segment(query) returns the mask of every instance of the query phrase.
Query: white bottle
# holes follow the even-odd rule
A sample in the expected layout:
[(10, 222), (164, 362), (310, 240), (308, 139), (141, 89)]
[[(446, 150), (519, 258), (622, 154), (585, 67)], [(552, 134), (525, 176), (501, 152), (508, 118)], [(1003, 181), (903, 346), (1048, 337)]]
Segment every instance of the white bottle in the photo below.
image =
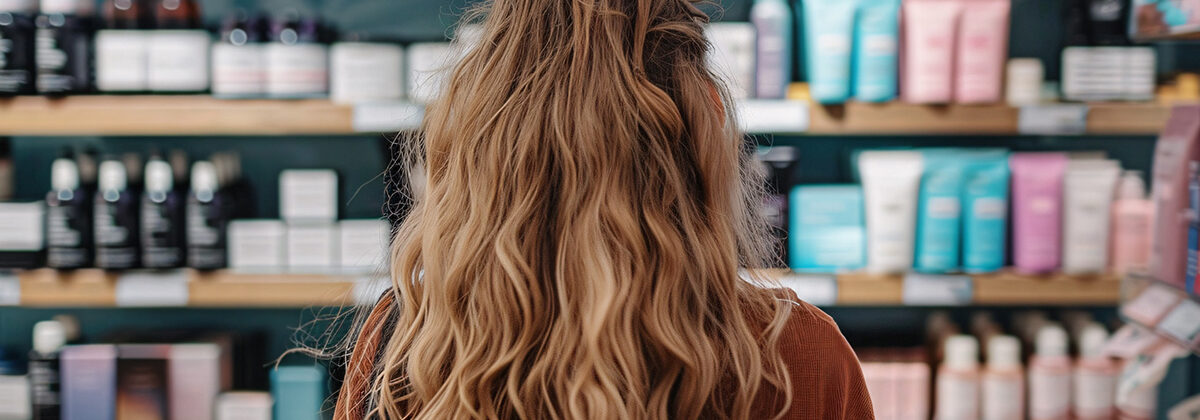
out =
[(979, 418), (979, 388), (978, 343), (974, 337), (969, 335), (956, 335), (947, 339), (945, 346), (945, 358), (937, 374), (935, 409), (935, 420), (974, 420)]
[(1103, 354), (1103, 348), (1108, 338), (1107, 330), (1099, 323), (1091, 323), (1082, 329), (1079, 340), (1079, 358), (1076, 362), (1074, 372), (1074, 384), (1073, 413), (1076, 420), (1105, 420), (1112, 419), (1114, 414), (1117, 383), (1119, 368), (1115, 362)]
[(756, 47), (755, 95), (759, 99), (784, 99), (791, 77), (791, 46), (793, 26), (792, 21), (792, 14), (785, 0), (755, 0), (750, 12), (750, 18), (757, 32)]
[(1068, 354), (1068, 337), (1064, 329), (1057, 324), (1047, 324), (1038, 332), (1036, 344), (1036, 354), (1031, 358), (1028, 371), (1029, 379), (1029, 402), (1030, 420), (1068, 420), (1071, 404), (1071, 375), (1072, 371), (1071, 360)]
[(1016, 337), (1008, 335), (999, 335), (991, 338), (988, 342), (987, 365), (982, 377), (982, 420), (1024, 420), (1024, 375), (1021, 359), (1020, 341)]

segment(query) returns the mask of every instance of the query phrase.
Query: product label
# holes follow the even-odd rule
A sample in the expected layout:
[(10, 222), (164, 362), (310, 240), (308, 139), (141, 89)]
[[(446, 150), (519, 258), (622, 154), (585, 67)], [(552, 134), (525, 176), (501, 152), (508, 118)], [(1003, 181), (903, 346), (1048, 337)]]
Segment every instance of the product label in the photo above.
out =
[(46, 230), (47, 266), (54, 268), (76, 268), (86, 266), (88, 262), (90, 250), (85, 237), (91, 228), (89, 217), (84, 208), (78, 205), (65, 203), (61, 205), (55, 205), (47, 206)]
[(22, 20), (19, 16), (6, 13), (0, 19), (8, 19), (7, 25), (0, 25), (0, 94), (12, 94), (29, 92), (33, 89), (34, 59), (34, 30), (31, 22)]
[(1024, 407), (1021, 403), (1024, 399), (1024, 388), (1021, 376), (1015, 375), (1010, 377), (988, 376), (984, 378), (982, 385), (982, 420), (1024, 420)]
[(973, 203), (972, 208), (973, 215), (977, 219), (1002, 219), (1006, 217), (1007, 205), (1007, 201), (1003, 199), (991, 197), (977, 198)]
[(1074, 413), (1077, 418), (1084, 419), (1110, 419), (1114, 408), (1117, 385), (1116, 380), (1116, 375), (1097, 372), (1091, 372), (1084, 370), (1078, 370), (1075, 375), (1074, 390)]
[[(74, 23), (69, 21), (62, 15), (39, 16), (50, 23), (44, 23), (40, 20), (39, 27), (35, 33), (35, 48), (37, 67), (37, 90), (44, 93), (64, 93), (85, 89), (90, 81), (91, 69), (90, 51), (91, 47), (91, 39)], [(55, 24), (67, 26), (42, 26)]]
[(1070, 408), (1071, 376), (1065, 372), (1050, 372), (1031, 370), (1029, 374), (1030, 396), (1029, 400), (1030, 418), (1034, 420), (1066, 419)]
[(328, 66), (327, 59), (327, 48), (322, 45), (313, 44), (295, 45), (270, 44), (266, 46), (267, 90), (268, 95), (285, 96), (307, 96), (323, 94), (327, 91)]
[(927, 216), (940, 219), (955, 219), (959, 217), (960, 213), (960, 203), (958, 197), (931, 197), (927, 203)]
[(939, 375), (937, 385), (935, 418), (948, 420), (967, 419), (977, 418), (979, 411), (979, 385), (975, 377), (960, 377), (956, 375)]
[(96, 78), (97, 88), (102, 91), (143, 91), (148, 89), (147, 69), (148, 65), (148, 31), (130, 30), (102, 30), (97, 33), (95, 41), (96, 67)]
[(266, 88), (265, 60), (263, 48), (258, 45), (241, 45), (217, 44), (212, 47), (212, 90), (215, 95), (244, 95), (248, 96), (264, 94)]
[(226, 228), (217, 212), (217, 207), (211, 202), (206, 203), (191, 199), (186, 213), (187, 225), (188, 259), (188, 265), (195, 268), (204, 269), (222, 268), (226, 266)]
[(34, 418), (41, 419), (58, 419), (60, 406), (60, 387), (59, 362), (57, 358), (51, 359), (33, 359), (28, 362), (28, 372), (31, 389), (31, 402), (34, 408)]
[(131, 208), (121, 212), (124, 203), (115, 203), (102, 200), (96, 203), (94, 218), (96, 249), (96, 265), (101, 268), (129, 268), (136, 265), (138, 255), (136, 229), (137, 219), (132, 217), (135, 213)]
[(202, 91), (208, 89), (209, 54), (210, 36), (205, 30), (157, 30), (150, 33), (148, 51), (148, 86), (153, 91)]
[(147, 267), (174, 267), (182, 264), (184, 243), (181, 232), (175, 224), (180, 216), (174, 211), (175, 203), (169, 200), (162, 203), (157, 203), (149, 199), (143, 201), (141, 216), (141, 229), (143, 253), (143, 264)]

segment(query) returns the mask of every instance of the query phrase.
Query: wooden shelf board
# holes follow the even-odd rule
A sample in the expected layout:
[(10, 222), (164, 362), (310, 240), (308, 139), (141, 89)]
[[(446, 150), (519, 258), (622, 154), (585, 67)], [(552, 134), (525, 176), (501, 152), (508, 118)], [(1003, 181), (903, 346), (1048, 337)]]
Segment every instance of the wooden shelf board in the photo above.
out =
[(1060, 274), (1037, 276), (1023, 275), (1009, 270), (998, 273), (974, 276), (974, 301), (980, 304), (993, 305), (1026, 305), (1047, 304), (1070, 305), (1113, 305), (1119, 302), (1121, 281), (1114, 275), (1073, 276)]
[(239, 307), (243, 306), (272, 307), (336, 306), (352, 302), (353, 282), (346, 276), (302, 274), (245, 274), (222, 271), (210, 273), (196, 273), (189, 283), (189, 305), (200, 307)]
[(879, 104), (852, 102), (840, 105), (812, 105), (810, 109), (810, 125), (806, 134), (876, 134), (1007, 135), (1015, 134), (1018, 123), (1018, 109), (1005, 105), (914, 105), (896, 102)]

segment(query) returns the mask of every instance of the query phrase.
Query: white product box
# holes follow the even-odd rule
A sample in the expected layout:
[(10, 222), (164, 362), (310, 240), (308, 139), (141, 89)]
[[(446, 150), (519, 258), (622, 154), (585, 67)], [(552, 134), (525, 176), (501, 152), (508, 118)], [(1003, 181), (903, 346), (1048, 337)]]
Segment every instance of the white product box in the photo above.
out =
[(441, 43), (420, 43), (412, 44), (408, 49), (408, 63), (409, 67), (408, 82), (408, 97), (417, 103), (428, 103), (441, 94), (454, 62), (455, 48), (451, 43), (439, 42)]
[(211, 89), (214, 96), (235, 98), (246, 97), (256, 97), (264, 95), (266, 90), (265, 48), (260, 44), (250, 44), (236, 45), (225, 43), (217, 43), (212, 46), (212, 85)]
[(368, 220), (345, 220), (340, 222), (340, 262), (343, 270), (353, 272), (364, 272), (382, 268), (386, 266), (391, 230), (390, 225), (387, 221), (380, 219), (370, 219)]
[(1155, 86), (1156, 56), (1154, 49), (1147, 47), (1067, 47), (1062, 54), (1062, 88), (1065, 99), (1079, 101), (1129, 100), (1138, 101), (1153, 99)]
[(278, 220), (235, 220), (228, 225), (228, 247), (230, 267), (236, 269), (278, 271), (286, 265), (286, 231), (285, 224)]
[(110, 30), (99, 30), (94, 37), (95, 73), (97, 89), (103, 92), (135, 92), (148, 90), (148, 52), (150, 31), (138, 30)]
[(147, 47), (147, 86), (151, 91), (166, 92), (182, 92), (203, 91), (209, 88), (210, 53), (211, 37), (206, 30), (150, 30)]
[(325, 96), (328, 90), (328, 47), (322, 44), (309, 43), (299, 44), (286, 44), (274, 42), (265, 44), (266, 92), (270, 97), (285, 98), (304, 98)]
[(41, 201), (28, 203), (0, 203), (0, 251), (38, 251), (44, 248), (43, 220), (45, 211)]
[(705, 34), (714, 49), (709, 56), (710, 65), (714, 67), (718, 74), (726, 79), (732, 96), (736, 99), (745, 99), (753, 96), (751, 92), (755, 85), (754, 80), (755, 74), (756, 34), (754, 26), (749, 23), (722, 22), (708, 25)]
[(338, 177), (335, 171), (327, 169), (316, 169), (314, 170), (284, 170), (280, 175), (280, 195), (281, 215), (284, 220), (290, 223), (299, 222), (307, 223), (332, 222), (337, 219), (338, 189)]
[(31, 418), (31, 407), (29, 379), (23, 375), (0, 375), (0, 420), (22, 420)]
[(215, 420), (271, 420), (273, 401), (269, 392), (260, 392), (241, 391), (222, 393), (217, 399)]
[(298, 272), (330, 272), (338, 266), (338, 229), (336, 224), (330, 223), (326, 224), (289, 224), (287, 228), (287, 266), (289, 271)]
[(404, 97), (404, 49), (400, 45), (381, 43), (351, 42), (336, 43), (331, 47), (330, 94), (332, 101), (339, 103), (398, 100)]

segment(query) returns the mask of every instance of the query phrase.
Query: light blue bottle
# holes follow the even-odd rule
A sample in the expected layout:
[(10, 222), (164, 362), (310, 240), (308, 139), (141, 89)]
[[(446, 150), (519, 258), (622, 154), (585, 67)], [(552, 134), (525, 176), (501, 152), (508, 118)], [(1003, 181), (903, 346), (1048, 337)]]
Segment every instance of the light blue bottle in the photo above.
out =
[(789, 265), (794, 271), (830, 273), (861, 268), (865, 263), (865, 226), (863, 212), (863, 196), (861, 187), (857, 185), (812, 185), (794, 187), (790, 193), (789, 219)]
[(961, 209), (961, 197), (964, 169), (959, 152), (951, 149), (929, 149), (923, 151), (924, 169), (919, 195), (914, 269), (921, 272), (942, 273), (959, 269)]
[(982, 149), (963, 152), (962, 156), (965, 163), (963, 194), (963, 247), (962, 258), (964, 271), (975, 273), (998, 271), (1005, 266), (1007, 242), (1006, 232), (1009, 206), (1009, 192), (1010, 170), (1008, 164), (1008, 152), (1001, 149)]
[(895, 98), (897, 91), (897, 63), (899, 40), (899, 20), (900, 0), (857, 0), (858, 10), (854, 28), (855, 32), (853, 66), (855, 99), (865, 102), (886, 102)]
[(812, 99), (820, 103), (843, 103), (851, 97), (851, 57), (853, 26), (856, 0), (803, 0), (803, 15), (805, 42), (805, 62)]
[(750, 18), (757, 32), (756, 43), (756, 63), (755, 96), (761, 99), (785, 99), (791, 78), (793, 33), (793, 15), (786, 0), (755, 0), (751, 10)]
[(322, 420), (322, 407), (328, 395), (328, 386), (325, 368), (318, 365), (306, 365), (304, 366), (281, 366), (272, 370), (270, 376), (272, 397), (274, 401), (274, 419), (305, 420)]

